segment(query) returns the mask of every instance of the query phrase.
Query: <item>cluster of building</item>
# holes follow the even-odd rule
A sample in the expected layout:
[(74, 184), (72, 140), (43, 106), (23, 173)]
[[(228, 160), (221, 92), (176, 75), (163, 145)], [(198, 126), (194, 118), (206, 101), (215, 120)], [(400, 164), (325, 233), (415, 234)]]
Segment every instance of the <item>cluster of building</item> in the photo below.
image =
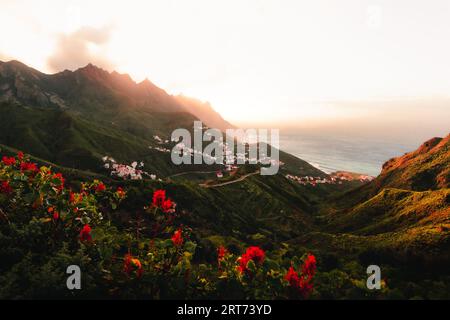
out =
[[(154, 150), (165, 153), (170, 153), (171, 151), (171, 150), (167, 148), (162, 146), (158, 146), (154, 147), (153, 146), (149, 146), (149, 149)], [(170, 143), (169, 142), (169, 140), (164, 140), (160, 137), (157, 135), (156, 135), (153, 137), (156, 142), (161, 145)]]
[(162, 147), (155, 147), (149, 146), (149, 149), (154, 150), (165, 153), (170, 153), (171, 151), (170, 149)]
[(160, 144), (164, 144), (165, 142), (165, 144), (169, 143), (169, 140), (164, 140), (157, 135), (156, 135), (153, 137), (156, 142)]
[[(232, 165), (235, 164), (258, 164), (276, 166), (283, 166), (284, 164), (282, 161), (276, 160), (266, 155), (259, 155), (259, 157), (255, 156), (250, 157), (248, 152), (240, 152), (234, 153), (234, 145), (232, 149), (227, 142), (222, 141), (218, 142), (218, 147), (222, 149), (222, 159), (203, 152), (188, 146), (182, 142), (177, 143), (173, 149), (166, 148), (170, 142), (177, 142), (174, 140), (170, 141), (162, 138), (157, 135), (153, 137), (157, 143), (161, 145), (165, 144), (167, 146), (149, 146), (149, 149), (158, 151), (164, 153), (170, 153), (172, 152), (177, 155), (184, 154), (191, 156), (197, 155), (201, 155), (205, 161), (217, 163), (220, 159), (225, 165), (228, 164)], [(227, 172), (231, 170), (226, 167)], [(211, 134), (207, 133), (205, 134), (209, 135)]]
[(135, 161), (129, 165), (116, 163), (116, 160), (111, 157), (106, 156), (102, 158), (104, 164), (104, 168), (110, 171), (111, 176), (115, 176), (125, 180), (142, 180), (143, 176), (147, 176), (151, 179), (156, 181), (157, 177), (155, 174), (150, 174), (144, 171), (144, 163), (142, 162), (139, 163)]
[[(223, 157), (223, 164), (235, 164), (242, 163), (269, 165), (269, 164), (281, 166), (285, 164), (281, 161), (273, 159), (267, 156), (258, 157), (254, 157), (250, 158), (248, 153), (239, 153), (234, 154), (233, 150), (230, 149), (227, 143), (220, 142), (218, 147), (222, 147)], [(204, 159), (211, 160), (216, 163), (219, 159), (215, 156), (211, 156), (211, 155), (187, 146), (183, 143), (178, 143), (175, 147), (172, 152), (178, 154), (183, 153), (191, 156), (196, 155), (201, 155)]]
[(238, 166), (234, 164), (225, 164), (223, 170), (218, 170), (216, 173), (216, 177), (219, 178), (219, 179), (224, 177), (224, 173), (227, 173), (232, 174), (236, 172), (238, 168)]
[(310, 185), (314, 187), (320, 184), (337, 184), (341, 185), (345, 182), (353, 181), (368, 182), (373, 180), (374, 178), (370, 176), (366, 175), (356, 175), (348, 173), (349, 174), (341, 173), (334, 173), (326, 177), (301, 176), (299, 176), (288, 174), (285, 177), (290, 180), (297, 182), (302, 185)]

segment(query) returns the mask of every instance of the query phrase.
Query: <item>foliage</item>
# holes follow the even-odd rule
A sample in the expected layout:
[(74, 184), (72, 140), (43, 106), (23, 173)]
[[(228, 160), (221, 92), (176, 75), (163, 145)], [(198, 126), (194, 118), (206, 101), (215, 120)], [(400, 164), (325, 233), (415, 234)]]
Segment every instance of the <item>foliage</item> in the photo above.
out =
[[(287, 267), (282, 262), (271, 259), (267, 253), (258, 247), (249, 247), (243, 255), (231, 254), (228, 249), (222, 246), (218, 249), (215, 263), (193, 263), (197, 245), (193, 240), (192, 229), (178, 222), (179, 212), (176, 203), (166, 196), (166, 190), (156, 190), (143, 210), (143, 218), (128, 228), (116, 223), (115, 215), (128, 194), (123, 188), (110, 188), (98, 180), (81, 184), (79, 190), (68, 188), (64, 176), (44, 166), (39, 167), (20, 152), (16, 157), (3, 157), (0, 167), (0, 245), (0, 289), (0, 298), (107, 298), (151, 298), (155, 299), (192, 298), (228, 298), (232, 297), (264, 299), (283, 298), (307, 298), (313, 289), (313, 279), (316, 267), (314, 256), (308, 255), (301, 259), (294, 257)], [(70, 265), (79, 265), (82, 271), (83, 286), (81, 291), (71, 291), (66, 288), (66, 268)], [(287, 268), (300, 273), (303, 279), (308, 279), (307, 295), (304, 287), (287, 280)]]

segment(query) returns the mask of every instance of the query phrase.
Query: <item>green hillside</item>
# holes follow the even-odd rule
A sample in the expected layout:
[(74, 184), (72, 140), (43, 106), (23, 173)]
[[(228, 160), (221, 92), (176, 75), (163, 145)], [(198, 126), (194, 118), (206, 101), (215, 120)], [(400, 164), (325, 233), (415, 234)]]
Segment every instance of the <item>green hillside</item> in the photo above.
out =
[(376, 195), (385, 188), (393, 188), (418, 191), (435, 190), (442, 188), (448, 188), (450, 185), (450, 135), (444, 138), (434, 138), (424, 143), (416, 150), (400, 157), (391, 159), (383, 165), (383, 169), (379, 176), (371, 183), (364, 185), (341, 196), (334, 204), (334, 206), (344, 208), (356, 205), (367, 200)]
[(362, 235), (369, 235), (403, 230), (409, 228), (430, 225), (435, 228), (444, 230), (448, 229), (450, 221), (450, 189), (443, 189), (432, 191), (427, 191), (421, 192), (387, 188), (377, 195), (367, 201), (352, 208), (347, 212), (334, 215), (332, 219), (332, 224), (340, 231), (345, 232), (349, 232)]
[[(374, 181), (339, 196), (321, 208), (321, 221), (324, 225), (311, 242), (318, 248), (335, 251), (355, 258), (364, 263), (386, 264), (397, 268), (403, 265), (417, 277), (419, 270), (436, 270), (437, 274), (446, 274), (450, 265), (450, 192), (448, 186), (448, 173), (450, 157), (448, 138), (435, 138), (425, 143), (415, 151), (406, 154), (401, 157), (389, 160), (383, 167), (383, 171)], [(426, 278), (431, 274), (422, 274)], [(300, 242), (308, 241), (303, 238)]]

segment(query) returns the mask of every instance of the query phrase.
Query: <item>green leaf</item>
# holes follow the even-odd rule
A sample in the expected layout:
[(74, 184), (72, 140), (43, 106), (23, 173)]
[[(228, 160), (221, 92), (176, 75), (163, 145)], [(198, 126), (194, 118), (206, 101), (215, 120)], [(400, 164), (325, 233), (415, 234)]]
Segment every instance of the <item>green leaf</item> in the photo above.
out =
[(192, 254), (194, 254), (197, 246), (197, 244), (191, 241), (187, 241), (184, 247), (184, 249)]
[(161, 247), (164, 248), (168, 248), (173, 246), (173, 243), (171, 239), (167, 239), (161, 242)]
[(84, 224), (89, 224), (91, 220), (88, 216), (84, 216), (81, 218), (81, 222)]
[(268, 269), (272, 269), (276, 270), (279, 269), (279, 265), (276, 261), (266, 257), (265, 261), (265, 265), (266, 265)]
[(27, 203), (33, 203), (37, 198), (37, 194), (33, 193), (28, 193), (23, 196), (23, 200)]

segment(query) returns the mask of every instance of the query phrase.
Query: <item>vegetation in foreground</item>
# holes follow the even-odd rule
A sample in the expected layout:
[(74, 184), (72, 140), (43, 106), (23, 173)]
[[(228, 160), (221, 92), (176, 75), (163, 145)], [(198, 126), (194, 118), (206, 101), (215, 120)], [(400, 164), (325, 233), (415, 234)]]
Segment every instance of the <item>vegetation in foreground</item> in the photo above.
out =
[[(113, 189), (98, 180), (80, 185), (78, 191), (67, 187), (64, 176), (44, 166), (39, 168), (20, 152), (17, 157), (3, 157), (0, 167), (0, 262), (0, 298), (145, 298), (156, 299), (179, 298), (220, 298), (267, 299), (308, 298), (312, 294), (317, 260), (313, 254), (304, 254), (302, 258), (275, 259), (258, 246), (250, 246), (241, 255), (234, 254), (224, 245), (218, 247), (214, 259), (215, 263), (194, 263), (197, 245), (192, 239), (192, 231), (189, 227), (178, 223), (179, 211), (174, 201), (166, 196), (166, 190), (156, 190), (144, 209), (144, 213), (130, 229), (121, 227), (115, 212), (126, 197), (126, 191), (120, 187)], [(79, 265), (82, 271), (83, 283), (82, 290), (69, 291), (66, 286), (66, 268), (71, 265)]]
[[(309, 225), (302, 235), (285, 240), (277, 239), (277, 231), (270, 237), (261, 233), (243, 235), (244, 228), (240, 228), (240, 236), (218, 232), (199, 223), (212, 217), (194, 217), (206, 210), (195, 197), (208, 197), (207, 194), (197, 195), (188, 186), (165, 184), (164, 190), (148, 181), (118, 185), (117, 181), (109, 180), (108, 186), (98, 180), (88, 183), (80, 181), (80, 175), (73, 171), (67, 176), (52, 171), (49, 166), (39, 166), (20, 153), (16, 156), (4, 156), (0, 164), (0, 298), (55, 298), (232, 299), (349, 299), (417, 299), (436, 299), (449, 298), (449, 278), (445, 269), (446, 262), (439, 264), (426, 258), (434, 255), (423, 255), (423, 260), (418, 260), (416, 253), (431, 252), (430, 246), (445, 250), (448, 218), (448, 190), (421, 192), (385, 189), (380, 195), (354, 208), (328, 224), (329, 232)], [(382, 290), (370, 292), (366, 287), (366, 266), (377, 263), (383, 266)], [(66, 286), (68, 265), (79, 265), (83, 273), (83, 291), (69, 291)], [(258, 176), (247, 183), (254, 192), (257, 185), (263, 190), (283, 177), (273, 177), (274, 181), (260, 181)], [(433, 208), (437, 214), (428, 216), (422, 208)], [(166, 195), (182, 199), (183, 205), (178, 205)], [(408, 226), (415, 225), (430, 231), (411, 230)], [(434, 218), (438, 218), (440, 229), (435, 229)], [(403, 248), (407, 249), (406, 255), (399, 254)], [(359, 223), (370, 218), (370, 223)], [(191, 228), (189, 222), (198, 224)], [(252, 210), (244, 205), (244, 210)]]

